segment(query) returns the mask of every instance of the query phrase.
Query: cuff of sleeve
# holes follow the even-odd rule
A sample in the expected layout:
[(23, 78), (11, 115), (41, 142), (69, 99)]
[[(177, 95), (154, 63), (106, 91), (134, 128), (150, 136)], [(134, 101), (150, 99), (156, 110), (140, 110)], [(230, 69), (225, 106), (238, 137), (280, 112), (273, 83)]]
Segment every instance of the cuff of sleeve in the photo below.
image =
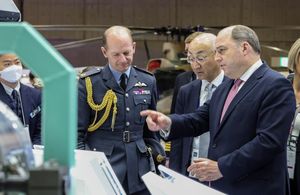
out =
[(171, 125), (166, 129), (160, 129), (159, 134), (160, 132), (160, 136), (164, 139), (168, 139), (169, 135), (170, 135)]

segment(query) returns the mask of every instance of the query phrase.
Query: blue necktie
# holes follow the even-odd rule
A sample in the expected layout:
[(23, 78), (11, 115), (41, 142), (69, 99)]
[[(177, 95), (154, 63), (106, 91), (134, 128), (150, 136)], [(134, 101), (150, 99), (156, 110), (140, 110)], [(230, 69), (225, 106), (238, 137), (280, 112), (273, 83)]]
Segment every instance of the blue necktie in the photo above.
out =
[(127, 75), (124, 73), (123, 73), (120, 78), (120, 85), (123, 90), (126, 91), (127, 83)]

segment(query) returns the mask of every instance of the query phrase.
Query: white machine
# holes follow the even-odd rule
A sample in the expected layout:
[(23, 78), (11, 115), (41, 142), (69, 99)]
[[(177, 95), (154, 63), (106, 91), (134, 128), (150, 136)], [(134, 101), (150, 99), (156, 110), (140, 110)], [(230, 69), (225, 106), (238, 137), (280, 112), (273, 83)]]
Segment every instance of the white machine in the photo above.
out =
[[(126, 195), (126, 194), (121, 185), (115, 174), (104, 153), (102, 152), (75, 150), (75, 166), (71, 170), (71, 175), (73, 185), (74, 183), (73, 195)], [(33, 150), (37, 166), (41, 165), (43, 160), (43, 152), (42, 147), (35, 146), (35, 148), (40, 148)]]
[(160, 172), (162, 177), (159, 176), (151, 172), (149, 172), (143, 176), (142, 177), (142, 178), (151, 194), (154, 195), (170, 195), (168, 194), (177, 195), (187, 194), (192, 195), (206, 194), (213, 195), (224, 195), (224, 194), (220, 192), (202, 184), (191, 179), (176, 172), (161, 165), (159, 165), (158, 168)]
[(20, 22), (21, 20), (21, 14), (19, 10), (13, 1), (14, 0), (1, 0), (0, 3), (0, 22)]

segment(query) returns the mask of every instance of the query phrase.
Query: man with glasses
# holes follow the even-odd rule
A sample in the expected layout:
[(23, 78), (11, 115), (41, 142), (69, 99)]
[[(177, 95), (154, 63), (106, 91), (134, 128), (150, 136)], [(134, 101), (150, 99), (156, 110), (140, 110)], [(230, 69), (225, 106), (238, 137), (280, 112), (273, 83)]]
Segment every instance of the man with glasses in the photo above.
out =
[[(180, 87), (196, 79), (196, 74), (191, 70), (192, 71), (187, 71), (182, 73), (178, 75), (177, 76), (175, 81), (173, 95), (171, 107), (170, 113), (174, 113), (175, 111), (175, 106), (178, 93)], [(185, 39), (185, 52), (184, 52), (187, 57), (188, 49), (188, 48), (193, 39), (199, 35), (203, 33), (201, 32), (195, 32), (191, 34)]]
[[(202, 33), (192, 40), (188, 48), (187, 59), (191, 66), (193, 71), (196, 75), (197, 79), (183, 86), (179, 89), (175, 109), (175, 114), (181, 114), (194, 112), (198, 107), (203, 105), (207, 101), (208, 101), (215, 90), (226, 78), (224, 78), (224, 73), (214, 59), (215, 51), (215, 42), (216, 36), (210, 33)], [(188, 137), (172, 140), (170, 155), (169, 167), (174, 170), (184, 175), (189, 176), (187, 169), (195, 159), (202, 158), (207, 158), (207, 154), (209, 142), (209, 134), (208, 132), (196, 137)]]
[(22, 76), (22, 64), (18, 56), (12, 53), (7, 53), (5, 54), (0, 54), (0, 100), (9, 106), (15, 113), (28, 131), (31, 139), (32, 144), (41, 145), (41, 94), (40, 90), (30, 87), (21, 83), (20, 80)]
[(209, 182), (210, 186), (227, 194), (242, 195), (264, 194), (281, 195), (290, 194), (287, 190), (288, 182), (287, 157), (286, 145), (296, 106), (294, 92), (291, 83), (279, 73), (272, 70), (260, 57), (261, 50), (259, 40), (255, 32), (247, 26), (235, 25), (223, 29), (218, 34), (216, 41), (216, 50), (215, 59), (221, 67), (225, 75), (231, 79), (224, 82), (215, 90), (209, 103), (206, 103), (195, 112), (187, 114), (166, 116), (161, 113), (149, 110), (141, 112), (141, 116), (148, 116), (146, 120), (149, 128), (153, 131), (159, 131), (166, 137), (170, 139), (188, 136), (195, 136), (210, 131), (210, 141), (208, 153), (208, 158), (199, 158), (188, 168), (189, 172), (200, 180)]

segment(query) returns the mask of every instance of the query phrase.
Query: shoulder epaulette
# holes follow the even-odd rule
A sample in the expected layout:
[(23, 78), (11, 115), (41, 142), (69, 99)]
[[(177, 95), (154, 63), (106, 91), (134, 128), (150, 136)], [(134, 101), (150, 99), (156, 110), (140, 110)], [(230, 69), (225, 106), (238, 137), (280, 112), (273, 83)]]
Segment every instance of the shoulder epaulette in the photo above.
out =
[(95, 67), (87, 71), (80, 74), (80, 78), (84, 78), (90, 76), (101, 72), (102, 68), (100, 67)]
[(153, 73), (147, 71), (147, 70), (136, 67), (138, 66), (133, 66), (134, 68), (140, 71), (150, 75), (153, 76)]

